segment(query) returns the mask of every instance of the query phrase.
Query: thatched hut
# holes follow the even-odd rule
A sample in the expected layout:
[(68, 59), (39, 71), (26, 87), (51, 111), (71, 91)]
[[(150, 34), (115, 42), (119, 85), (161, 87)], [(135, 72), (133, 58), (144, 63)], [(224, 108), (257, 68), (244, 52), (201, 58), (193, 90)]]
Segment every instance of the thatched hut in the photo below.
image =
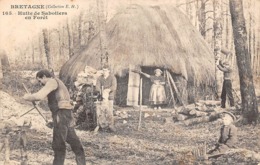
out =
[[(118, 77), (118, 87), (121, 94), (126, 93), (129, 88), (127, 84), (129, 80), (128, 75), (129, 65), (139, 66), (144, 72), (152, 74), (155, 68), (168, 69), (174, 78), (181, 93), (187, 89), (186, 96), (192, 93), (200, 91), (198, 87), (212, 85), (214, 81), (214, 56), (206, 43), (197, 30), (192, 25), (187, 17), (174, 7), (168, 6), (146, 6), (132, 5), (117, 14), (108, 22), (105, 29), (107, 42), (107, 50), (109, 57), (109, 63), (113, 71)], [(84, 69), (86, 65), (96, 68), (101, 67), (100, 58), (100, 39), (98, 33), (92, 40), (80, 53), (75, 55), (65, 63), (61, 70), (60, 75), (61, 79), (67, 84), (73, 82), (78, 73)], [(144, 80), (144, 88), (148, 88), (143, 90), (144, 104), (147, 100), (149, 91), (149, 80)], [(122, 95), (119, 98), (126, 100)]]

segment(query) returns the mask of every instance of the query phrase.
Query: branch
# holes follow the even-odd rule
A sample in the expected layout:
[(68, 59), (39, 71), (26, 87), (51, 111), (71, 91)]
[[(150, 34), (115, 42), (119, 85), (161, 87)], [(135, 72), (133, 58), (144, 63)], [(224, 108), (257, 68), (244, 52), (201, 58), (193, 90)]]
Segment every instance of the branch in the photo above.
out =
[(206, 21), (209, 19), (212, 19), (214, 22), (214, 18), (212, 17), (208, 17), (207, 16)]
[(207, 12), (203, 12), (206, 14), (211, 12), (215, 12), (213, 11), (205, 11)]
[(191, 1), (187, 3), (183, 3), (176, 6), (179, 7), (181, 7), (179, 6), (190, 4), (196, 2), (196, 0), (192, 1)]
[(221, 14), (223, 15), (232, 16), (229, 14)]
[(207, 28), (209, 29), (205, 30), (205, 34), (206, 33), (209, 31), (214, 29), (212, 28)]

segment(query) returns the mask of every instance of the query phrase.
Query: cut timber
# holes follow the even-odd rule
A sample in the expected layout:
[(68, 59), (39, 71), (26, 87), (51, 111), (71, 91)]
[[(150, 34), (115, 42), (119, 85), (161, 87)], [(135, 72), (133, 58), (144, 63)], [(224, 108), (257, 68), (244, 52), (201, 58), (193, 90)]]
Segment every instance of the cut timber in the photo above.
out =
[(190, 113), (191, 109), (189, 109), (183, 106), (182, 106), (178, 108), (177, 111), (177, 112), (182, 114), (189, 115), (189, 111)]
[(181, 114), (178, 114), (177, 117), (178, 122), (179, 121), (183, 121), (189, 118), (189, 116)]
[(216, 106), (221, 104), (221, 101), (211, 100), (199, 100), (199, 103), (206, 104), (204, 105), (211, 106)]
[(167, 117), (165, 118), (164, 118), (163, 122), (164, 120), (164, 124), (171, 123), (173, 123), (173, 117)]
[[(212, 111), (212, 110), (210, 110), (210, 108), (208, 108), (204, 103), (202, 106), (198, 106), (195, 109), (199, 111)], [(213, 109), (211, 108), (211, 109)]]
[(196, 107), (201, 107), (205, 104), (203, 103), (196, 102), (194, 103)]
[(207, 116), (208, 113), (200, 111), (198, 111), (194, 109), (195, 110), (191, 110), (189, 113), (190, 115), (194, 115), (198, 117), (203, 116)]
[(184, 106), (189, 109), (195, 109), (196, 105), (195, 107), (195, 104), (191, 104)]
[(213, 113), (209, 116), (204, 116), (196, 118), (188, 119), (182, 122), (186, 125), (187, 126), (200, 123), (209, 122), (217, 119), (218, 117), (219, 119), (219, 113)]
[(109, 101), (100, 101), (102, 102), (97, 102), (95, 103), (96, 107), (96, 114), (97, 126), (100, 126), (102, 128), (108, 127), (111, 123), (111, 121), (110, 117), (107, 117), (111, 114), (109, 114), (111, 109), (113, 108), (113, 104)]

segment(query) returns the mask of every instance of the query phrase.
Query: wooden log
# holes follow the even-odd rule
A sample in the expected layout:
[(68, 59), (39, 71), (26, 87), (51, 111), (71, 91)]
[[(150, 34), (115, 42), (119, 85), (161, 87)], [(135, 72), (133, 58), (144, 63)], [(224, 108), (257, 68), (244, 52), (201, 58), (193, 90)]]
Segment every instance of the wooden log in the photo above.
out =
[(221, 105), (221, 101), (211, 100), (200, 100), (197, 102), (204, 104), (208, 106), (216, 106)]
[(187, 126), (200, 123), (209, 122), (217, 119), (218, 117), (219, 119), (219, 113), (212, 113), (212, 114), (208, 116), (204, 116), (196, 118), (188, 119), (182, 122), (186, 125)]
[(180, 121), (181, 121), (185, 120), (189, 118), (189, 116), (181, 114), (178, 114), (177, 116), (177, 120)]
[(197, 102), (195, 103), (194, 103), (196, 107), (202, 107), (204, 104), (205, 103), (201, 103)]
[(190, 109), (195, 109), (196, 107), (196, 105), (194, 104), (188, 104), (190, 105), (186, 105), (185, 108)]
[(164, 124), (173, 123), (173, 117), (167, 117), (163, 119)]
[(208, 113), (200, 111), (193, 109), (195, 110), (192, 110), (188, 113), (191, 115), (197, 116), (198, 117), (203, 116), (207, 116), (208, 114)]
[(189, 111), (189, 115), (196, 115), (196, 110), (194, 109)]
[(111, 123), (111, 117), (112, 117), (110, 113), (112, 106), (110, 101), (100, 101), (102, 102), (97, 102), (95, 103), (96, 107), (96, 112), (97, 122), (97, 126), (98, 126), (102, 128), (108, 127)]
[(201, 111), (208, 111), (209, 108), (204, 104), (202, 106), (198, 106), (194, 109)]
[(189, 112), (190, 111), (196, 108), (195, 104), (190, 104), (188, 105), (179, 107), (178, 109), (177, 107), (177, 112), (180, 113), (187, 114), (188, 116)]
[(191, 109), (189, 109), (183, 106), (182, 106), (177, 109), (177, 113), (188, 115), (189, 115), (189, 113)]

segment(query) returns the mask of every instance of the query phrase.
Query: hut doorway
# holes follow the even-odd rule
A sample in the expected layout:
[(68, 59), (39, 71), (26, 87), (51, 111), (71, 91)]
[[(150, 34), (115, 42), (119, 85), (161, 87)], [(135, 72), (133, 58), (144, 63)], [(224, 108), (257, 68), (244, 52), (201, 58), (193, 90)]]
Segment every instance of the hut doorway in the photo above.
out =
[[(152, 84), (151, 80), (148, 78), (140, 74), (131, 72), (131, 67), (132, 69), (131, 65), (129, 69), (129, 74), (126, 75), (126, 76), (128, 80), (127, 84), (126, 105), (131, 106), (136, 106), (140, 105), (139, 101), (140, 93), (139, 88), (140, 84), (140, 80), (142, 77), (142, 105), (150, 105), (149, 99), (150, 91)], [(159, 67), (150, 67), (142, 66), (144, 67), (140, 67), (139, 70), (150, 75), (155, 75), (154, 70), (158, 68), (164, 71), (164, 69)], [(118, 88), (119, 89), (123, 87), (121, 85), (125, 83), (123, 83), (118, 79), (119, 84), (117, 85), (121, 84)], [(123, 90), (121, 90), (123, 89), (119, 90), (118, 94), (121, 94), (121, 99)], [(166, 91), (166, 96), (168, 97), (167, 93)], [(135, 67), (132, 68), (136, 69)]]
[[(141, 76), (142, 80), (142, 105), (150, 105), (149, 98), (150, 94), (150, 90), (153, 83), (152, 83), (150, 79), (145, 77), (146, 76)], [(165, 69), (161, 67), (151, 67), (143, 66), (142, 68), (141, 66), (141, 71), (150, 75), (155, 75), (154, 71), (155, 69), (159, 69), (163, 71), (162, 77), (163, 75), (165, 78), (166, 83), (165, 88), (167, 100), (166, 103), (168, 103), (169, 94), (167, 89), (167, 84), (165, 72)]]
[[(149, 99), (150, 91), (152, 84), (151, 80), (142, 75), (137, 73), (131, 72), (131, 69), (136, 69), (136, 67), (132, 66), (133, 67), (129, 66), (129, 71), (124, 77), (116, 76), (117, 80), (117, 88), (115, 100), (116, 105), (121, 106), (136, 106), (140, 105), (139, 101), (140, 93), (139, 88), (140, 84), (140, 80), (142, 77), (142, 105), (146, 105), (149, 106), (150, 104)], [(173, 105), (173, 98), (174, 100), (174, 104), (179, 104), (176, 93), (173, 88), (173, 94), (174, 96), (172, 98), (170, 91), (169, 82), (167, 82), (167, 79), (165, 69), (161, 67), (151, 67), (143, 66), (139, 68), (139, 70), (150, 75), (154, 75), (154, 70), (158, 68), (162, 70), (163, 71), (163, 75), (165, 78), (166, 83), (165, 88), (167, 100), (166, 101), (166, 105), (164, 106), (169, 106)], [(179, 84), (177, 79), (178, 75), (174, 75), (170, 73), (176, 83), (177, 87), (178, 88), (179, 88)]]

